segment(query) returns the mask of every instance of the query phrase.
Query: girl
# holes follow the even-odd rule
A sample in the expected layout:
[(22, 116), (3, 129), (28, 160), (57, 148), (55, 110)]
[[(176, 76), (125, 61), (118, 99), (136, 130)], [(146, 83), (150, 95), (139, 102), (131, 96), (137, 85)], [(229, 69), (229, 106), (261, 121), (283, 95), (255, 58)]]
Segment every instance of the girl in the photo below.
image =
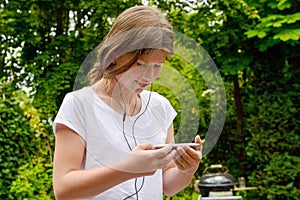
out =
[[(127, 9), (117, 17), (110, 31), (99, 49), (97, 62), (88, 74), (90, 85), (66, 95), (53, 124), (53, 128), (56, 136), (53, 177), (54, 192), (57, 199), (84, 199), (115, 200), (126, 199), (157, 200), (163, 198), (163, 193), (169, 196), (174, 195), (188, 185), (197, 169), (201, 160), (201, 142), (200, 137), (196, 135), (195, 142), (200, 144), (198, 148), (194, 149), (187, 146), (182, 146), (172, 150), (174, 139), (173, 120), (177, 114), (167, 99), (155, 92), (144, 90), (149, 85), (159, 76), (163, 63), (168, 55), (173, 54), (173, 39), (174, 35), (170, 24), (159, 10), (153, 7), (143, 6), (138, 6)], [(162, 143), (171, 144), (159, 149), (154, 149), (153, 145)]]

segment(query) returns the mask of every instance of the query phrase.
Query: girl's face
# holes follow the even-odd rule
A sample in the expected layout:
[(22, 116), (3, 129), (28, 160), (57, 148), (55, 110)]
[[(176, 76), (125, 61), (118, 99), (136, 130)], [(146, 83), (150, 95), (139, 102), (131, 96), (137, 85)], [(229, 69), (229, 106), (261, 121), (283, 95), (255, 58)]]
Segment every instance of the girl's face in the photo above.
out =
[[(128, 90), (130, 90), (136, 93), (140, 93), (158, 77), (161, 71), (162, 65), (166, 58), (167, 54), (165, 51), (161, 50), (156, 50), (149, 53), (144, 54), (132, 65), (130, 69), (116, 76), (116, 79), (117, 77), (119, 83)], [(119, 62), (125, 61), (128, 57), (127, 55), (123, 55), (116, 60), (116, 65)]]

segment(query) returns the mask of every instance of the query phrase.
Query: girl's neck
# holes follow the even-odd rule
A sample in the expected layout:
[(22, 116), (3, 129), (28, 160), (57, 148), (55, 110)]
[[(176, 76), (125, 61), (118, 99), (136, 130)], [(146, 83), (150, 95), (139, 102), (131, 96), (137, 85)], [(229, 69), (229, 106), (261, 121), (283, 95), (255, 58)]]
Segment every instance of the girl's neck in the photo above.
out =
[(141, 107), (141, 102), (139, 94), (135, 93), (132, 93), (132, 91), (128, 91), (117, 82), (117, 80), (113, 79), (107, 79), (103, 78), (95, 84), (94, 89), (98, 96), (107, 104), (111, 107), (118, 112), (125, 113), (128, 115), (136, 115), (139, 111)]

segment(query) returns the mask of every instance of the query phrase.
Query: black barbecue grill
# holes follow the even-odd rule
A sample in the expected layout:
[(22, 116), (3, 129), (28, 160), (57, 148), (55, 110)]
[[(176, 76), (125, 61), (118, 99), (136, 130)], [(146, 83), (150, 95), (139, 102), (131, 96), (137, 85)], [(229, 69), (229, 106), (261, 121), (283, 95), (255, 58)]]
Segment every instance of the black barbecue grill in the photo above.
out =
[[(199, 200), (212, 199), (210, 200), (217, 199), (242, 199), (242, 197), (240, 196), (234, 196), (233, 193), (233, 189), (239, 184), (236, 180), (233, 175), (229, 174), (229, 171), (227, 167), (220, 165), (212, 165), (208, 167), (203, 171), (203, 175), (198, 182), (198, 187), (201, 194), (199, 197)], [(213, 173), (212, 172), (212, 171), (217, 171)]]

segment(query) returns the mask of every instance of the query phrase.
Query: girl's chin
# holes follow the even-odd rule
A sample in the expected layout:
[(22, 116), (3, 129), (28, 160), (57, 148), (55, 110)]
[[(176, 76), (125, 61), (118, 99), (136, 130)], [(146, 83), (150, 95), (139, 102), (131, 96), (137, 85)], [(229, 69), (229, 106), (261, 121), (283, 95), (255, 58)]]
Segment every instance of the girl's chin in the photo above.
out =
[(135, 91), (135, 93), (140, 93), (145, 89), (143, 88), (136, 88)]

